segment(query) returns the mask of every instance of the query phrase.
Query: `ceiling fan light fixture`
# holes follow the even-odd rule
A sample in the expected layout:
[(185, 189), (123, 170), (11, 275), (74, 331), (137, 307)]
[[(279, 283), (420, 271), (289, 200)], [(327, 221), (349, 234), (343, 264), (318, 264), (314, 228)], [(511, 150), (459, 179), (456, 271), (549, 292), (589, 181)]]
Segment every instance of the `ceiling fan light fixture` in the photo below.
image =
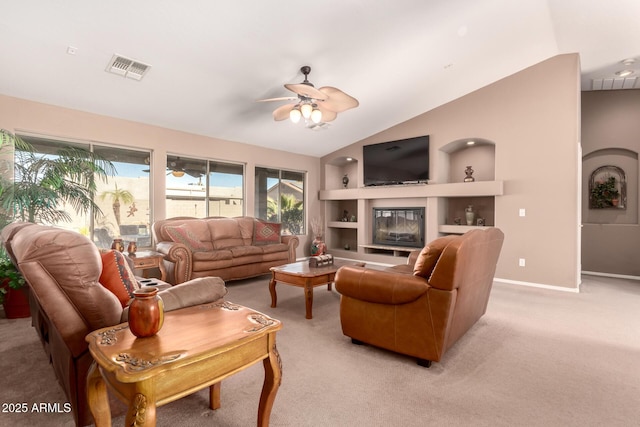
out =
[(313, 122), (314, 123), (320, 123), (322, 119), (322, 112), (318, 109), (316, 108), (312, 111), (311, 115), (311, 119)]
[(308, 103), (304, 103), (300, 108), (302, 116), (306, 119), (309, 119), (311, 116), (313, 109), (312, 105)]
[(300, 120), (302, 115), (299, 107), (297, 105), (290, 111), (289, 116), (290, 120), (294, 123), (298, 123)]
[(185, 172), (181, 170), (173, 170), (171, 173), (173, 176), (179, 178), (184, 176), (185, 174)]

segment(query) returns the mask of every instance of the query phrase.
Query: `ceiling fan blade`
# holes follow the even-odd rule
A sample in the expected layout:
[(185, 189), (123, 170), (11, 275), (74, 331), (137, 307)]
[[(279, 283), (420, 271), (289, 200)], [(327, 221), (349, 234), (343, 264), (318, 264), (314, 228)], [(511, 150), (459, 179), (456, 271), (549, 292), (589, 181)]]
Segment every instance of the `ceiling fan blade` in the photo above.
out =
[(307, 84), (301, 83), (299, 84), (284, 84), (285, 88), (292, 91), (297, 94), (308, 98), (312, 98), (318, 100), (325, 100), (328, 96), (314, 87)]
[(295, 104), (287, 104), (280, 107), (273, 111), (273, 116), (275, 121), (280, 121), (288, 119), (289, 117), (290, 112), (293, 108)]
[(256, 100), (256, 102), (269, 102), (273, 101), (296, 100), (298, 99), (298, 97), (294, 97), (288, 96), (290, 97), (281, 97), (264, 99)]
[(318, 90), (326, 95), (326, 99), (321, 104), (327, 109), (338, 113), (359, 106), (359, 101), (339, 89), (332, 87), (326, 86), (321, 88)]
[(337, 115), (337, 113), (328, 109), (324, 107), (324, 102), (323, 102), (316, 104), (318, 105), (318, 109), (322, 112), (322, 117), (321, 122), (330, 122), (336, 119)]

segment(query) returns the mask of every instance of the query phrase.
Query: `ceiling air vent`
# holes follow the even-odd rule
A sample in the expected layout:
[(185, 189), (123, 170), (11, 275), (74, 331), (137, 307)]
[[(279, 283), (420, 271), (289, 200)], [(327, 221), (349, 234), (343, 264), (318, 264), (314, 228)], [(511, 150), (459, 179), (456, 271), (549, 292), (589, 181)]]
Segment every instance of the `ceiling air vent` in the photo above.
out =
[(116, 54), (111, 59), (105, 71), (138, 81), (142, 79), (152, 66)]

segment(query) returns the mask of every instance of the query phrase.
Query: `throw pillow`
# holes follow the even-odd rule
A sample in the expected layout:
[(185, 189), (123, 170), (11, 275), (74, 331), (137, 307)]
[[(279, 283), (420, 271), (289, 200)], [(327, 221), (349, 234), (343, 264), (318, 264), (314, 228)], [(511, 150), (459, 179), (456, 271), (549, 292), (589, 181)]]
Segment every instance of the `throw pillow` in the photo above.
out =
[(173, 242), (181, 243), (188, 247), (192, 251), (204, 251), (208, 249), (206, 245), (201, 242), (196, 235), (191, 232), (186, 225), (182, 225), (178, 226), (166, 226), (165, 230)]
[(416, 276), (420, 276), (428, 279), (430, 276), (442, 252), (451, 241), (458, 236), (451, 235), (449, 236), (441, 237), (431, 242), (422, 249), (414, 265), (414, 269), (413, 274)]
[(253, 245), (261, 245), (274, 244), (281, 243), (281, 224), (277, 223), (261, 221), (255, 221), (254, 226)]
[(125, 256), (117, 250), (109, 250), (101, 252), (103, 267), (99, 281), (103, 286), (111, 291), (119, 300), (122, 306), (125, 307), (133, 296), (133, 291), (139, 288), (139, 286)]

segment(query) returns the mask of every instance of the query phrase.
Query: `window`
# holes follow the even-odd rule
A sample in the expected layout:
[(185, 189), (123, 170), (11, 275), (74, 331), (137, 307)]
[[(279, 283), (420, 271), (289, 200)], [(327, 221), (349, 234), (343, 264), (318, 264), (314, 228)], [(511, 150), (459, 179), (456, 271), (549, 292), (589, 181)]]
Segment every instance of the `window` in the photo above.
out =
[(216, 216), (232, 217), (244, 215), (244, 165), (238, 164), (189, 158), (173, 155), (167, 155), (166, 213), (167, 218), (179, 216), (201, 217)]
[[(150, 229), (151, 216), (149, 166), (150, 152), (101, 146), (95, 144), (30, 137), (21, 137), (34, 146), (34, 157), (54, 159), (59, 157), (58, 153), (60, 149), (71, 147), (91, 151), (112, 163), (116, 173), (105, 181), (97, 179), (94, 202), (102, 212), (77, 213), (73, 206), (61, 202), (57, 209), (65, 213), (66, 218), (48, 221), (53, 225), (77, 231), (89, 237), (101, 248), (109, 248), (116, 237), (124, 238), (125, 242), (135, 240), (140, 248), (151, 246)], [(26, 159), (16, 152), (16, 163), (26, 164)], [(24, 179), (16, 175), (17, 180)]]
[(96, 195), (96, 202), (104, 214), (94, 220), (94, 241), (100, 248), (109, 248), (114, 237), (122, 238), (126, 249), (128, 242), (135, 241), (138, 248), (147, 248), (152, 246), (151, 235), (151, 224), (152, 218), (150, 200), (150, 153), (146, 151), (138, 151), (111, 147), (95, 146), (93, 151), (113, 163), (116, 169), (116, 176), (107, 182), (98, 182), (98, 187)]
[(282, 223), (282, 234), (300, 235), (305, 233), (304, 220), (304, 187), (305, 173), (266, 168), (256, 167), (255, 172), (255, 216), (260, 219)]

